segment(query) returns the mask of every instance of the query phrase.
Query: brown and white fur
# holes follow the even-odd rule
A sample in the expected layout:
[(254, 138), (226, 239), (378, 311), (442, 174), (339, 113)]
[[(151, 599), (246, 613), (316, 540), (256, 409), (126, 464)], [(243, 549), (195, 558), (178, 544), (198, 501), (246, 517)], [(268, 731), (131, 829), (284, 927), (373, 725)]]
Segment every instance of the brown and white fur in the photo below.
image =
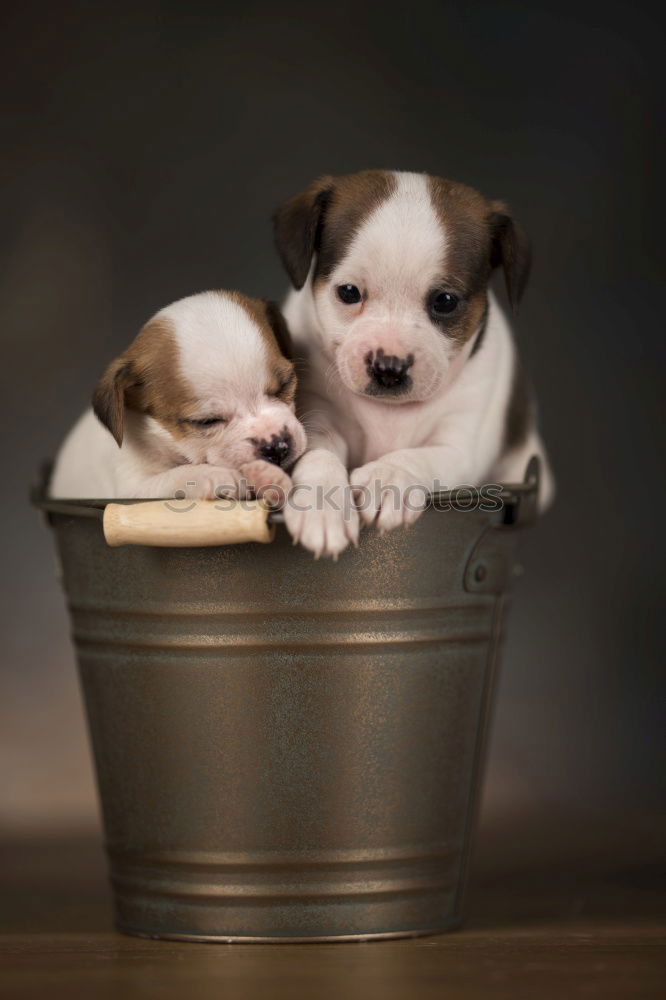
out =
[[(284, 514), (291, 534), (314, 553), (336, 555), (357, 538), (360, 520), (386, 530), (414, 522), (420, 511), (394, 499), (416, 484), (425, 491), (522, 479), (529, 457), (540, 455), (544, 474), (543, 505), (550, 501), (552, 482), (508, 321), (487, 284), (493, 269), (503, 267), (511, 307), (515, 310), (528, 276), (530, 255), (526, 236), (501, 202), (490, 202), (467, 186), (427, 175), (407, 172), (368, 171), (346, 176), (321, 178), (281, 207), (274, 218), (277, 248), (294, 287), (283, 308), (299, 353), (309, 360), (300, 387), (301, 413), (308, 426), (309, 449), (293, 470), (293, 484), (311, 489), (316, 486), (334, 502), (288, 505)], [(360, 499), (358, 511), (342, 498), (348, 482)], [(351, 285), (361, 301), (341, 302), (340, 292)], [(452, 312), (434, 314), (442, 305)]]
[(139, 498), (237, 496), (245, 481), (252, 492), (274, 485), (287, 492), (291, 483), (285, 470), (305, 451), (306, 435), (293, 410), (296, 382), (288, 330), (276, 305), (230, 292), (213, 291), (187, 297), (161, 310), (144, 326), (128, 349), (110, 364), (93, 393), (93, 407), (84, 413), (67, 438), (56, 461), (50, 492), (55, 497)]

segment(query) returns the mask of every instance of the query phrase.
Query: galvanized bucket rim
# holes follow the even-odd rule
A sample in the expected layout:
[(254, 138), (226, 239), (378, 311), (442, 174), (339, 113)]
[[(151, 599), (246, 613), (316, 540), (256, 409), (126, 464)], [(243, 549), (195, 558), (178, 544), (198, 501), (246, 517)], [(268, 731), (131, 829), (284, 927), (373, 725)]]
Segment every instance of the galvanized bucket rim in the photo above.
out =
[[(102, 520), (107, 505), (111, 503), (129, 505), (146, 502), (148, 498), (51, 498), (47, 492), (54, 462), (47, 460), (42, 465), (36, 482), (30, 492), (30, 503), (46, 514), (61, 514)], [(540, 477), (540, 464), (537, 456), (533, 456), (527, 466), (523, 482), (495, 484), (502, 490), (496, 499), (503, 501), (503, 514), (500, 523), (507, 526), (524, 526), (534, 521), (537, 515)], [(482, 488), (462, 484), (454, 489), (431, 494), (431, 508), (441, 513), (449, 509), (467, 512), (471, 504), (482, 499)], [(284, 522), (283, 514), (277, 511), (271, 514), (271, 521), (278, 524)], [(464, 502), (459, 495), (464, 489), (465, 495)]]

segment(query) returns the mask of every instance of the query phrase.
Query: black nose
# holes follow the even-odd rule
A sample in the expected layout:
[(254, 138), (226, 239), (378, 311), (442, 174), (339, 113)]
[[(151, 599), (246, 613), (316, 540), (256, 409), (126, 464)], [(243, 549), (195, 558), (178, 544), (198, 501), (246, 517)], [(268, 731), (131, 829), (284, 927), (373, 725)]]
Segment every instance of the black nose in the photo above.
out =
[(292, 444), (290, 435), (283, 432), (284, 433), (272, 435), (270, 440), (263, 439), (257, 443), (257, 455), (267, 461), (280, 466), (284, 465), (288, 459), (291, 451)]
[(411, 385), (411, 378), (408, 373), (414, 362), (414, 355), (410, 354), (405, 358), (386, 355), (381, 348), (375, 353), (369, 352), (365, 359), (367, 371), (371, 381), (368, 391), (372, 394), (407, 392)]

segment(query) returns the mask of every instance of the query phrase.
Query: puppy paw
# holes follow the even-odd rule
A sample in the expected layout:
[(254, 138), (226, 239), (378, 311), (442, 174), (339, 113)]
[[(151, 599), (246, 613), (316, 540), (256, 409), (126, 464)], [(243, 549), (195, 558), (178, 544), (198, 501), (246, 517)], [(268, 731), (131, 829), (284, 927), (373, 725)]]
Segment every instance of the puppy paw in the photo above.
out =
[(358, 468), (351, 473), (350, 479), (360, 516), (365, 524), (374, 525), (382, 533), (401, 526), (407, 527), (414, 523), (425, 508), (428, 496), (424, 488), (417, 480), (412, 472), (389, 461), (379, 459)]
[(255, 460), (241, 466), (239, 471), (242, 479), (246, 481), (246, 490), (265, 501), (270, 506), (276, 508), (283, 507), (291, 489), (292, 481), (288, 474), (284, 470), (272, 463), (262, 460)]
[(239, 498), (240, 482), (238, 472), (229, 468), (202, 464), (182, 466), (160, 476), (153, 486), (157, 495), (182, 499), (213, 499), (225, 497)]
[(360, 523), (358, 513), (350, 501), (348, 486), (340, 486), (312, 491), (296, 490), (285, 506), (284, 511), (286, 525), (295, 543), (300, 543), (317, 557), (329, 556), (335, 559), (351, 543), (357, 546)]

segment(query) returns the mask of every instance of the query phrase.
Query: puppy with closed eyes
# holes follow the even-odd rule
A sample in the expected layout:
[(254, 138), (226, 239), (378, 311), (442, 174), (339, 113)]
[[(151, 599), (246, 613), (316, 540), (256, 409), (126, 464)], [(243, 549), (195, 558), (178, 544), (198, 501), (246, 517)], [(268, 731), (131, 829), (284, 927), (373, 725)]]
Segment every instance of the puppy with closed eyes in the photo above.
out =
[(237, 496), (244, 481), (254, 493), (275, 485), (286, 493), (291, 485), (287, 471), (306, 448), (305, 431), (293, 412), (296, 381), (288, 329), (276, 305), (230, 292), (212, 291), (185, 298), (161, 310), (144, 326), (130, 346), (109, 365), (94, 391), (92, 405), (71, 431), (57, 458), (49, 492), (55, 497), (86, 498), (149, 498)]
[[(527, 462), (534, 453), (541, 457), (543, 473), (542, 507), (551, 499), (552, 483), (529, 394), (506, 316), (488, 286), (493, 270), (503, 268), (511, 308), (515, 311), (528, 277), (530, 258), (528, 240), (503, 203), (490, 201), (468, 186), (423, 174), (385, 171), (368, 171), (346, 176), (322, 178), (281, 206), (274, 217), (276, 245), (293, 286), (283, 309), (299, 352), (309, 361), (300, 386), (302, 411), (308, 416), (309, 449), (292, 472), (300, 503), (286, 506), (285, 518), (292, 535), (315, 553), (335, 555), (357, 540), (360, 519), (383, 530), (411, 524), (419, 515), (418, 505), (402, 502), (412, 486), (428, 492), (457, 486), (522, 480)], [(330, 500), (323, 504), (302, 502), (315, 486)], [(344, 499), (348, 483), (358, 498), (358, 511)]]

